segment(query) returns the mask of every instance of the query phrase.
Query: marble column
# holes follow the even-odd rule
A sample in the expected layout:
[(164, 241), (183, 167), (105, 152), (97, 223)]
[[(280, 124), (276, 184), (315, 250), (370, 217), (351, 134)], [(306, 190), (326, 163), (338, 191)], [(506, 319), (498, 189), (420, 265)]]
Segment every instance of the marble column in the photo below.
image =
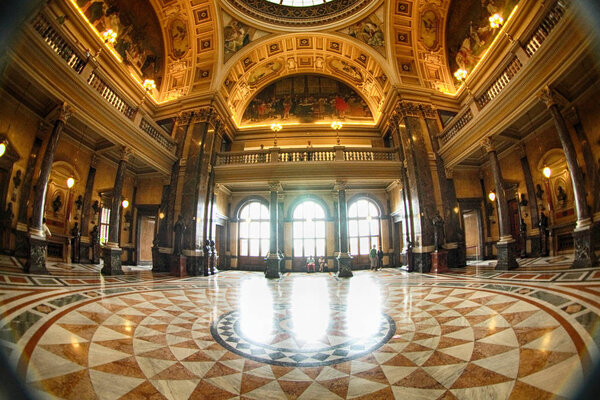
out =
[(412, 203), (410, 197), (410, 193), (407, 174), (407, 164), (404, 153), (402, 142), (400, 138), (399, 126), (402, 122), (397, 114), (391, 118), (391, 130), (394, 141), (398, 148), (398, 157), (401, 164), (400, 169), (400, 178), (402, 205), (402, 232), (402, 242), (397, 244), (400, 246), (399, 253), (401, 258), (400, 262), (408, 266), (409, 272), (413, 271), (412, 252), (412, 247), (414, 243), (414, 226), (412, 217)]
[(65, 103), (59, 106), (58, 115), (48, 141), (40, 169), (40, 173), (35, 187), (32, 217), (32, 221), (28, 231), (29, 241), (29, 245), (28, 260), (25, 268), (26, 272), (33, 273), (47, 273), (46, 264), (46, 255), (47, 243), (45, 234), (42, 228), (47, 186), (59, 139), (67, 120), (71, 114), (71, 108)]
[(352, 258), (348, 252), (348, 228), (347, 213), (346, 190), (346, 183), (342, 181), (336, 181), (334, 188), (334, 190), (338, 192), (338, 209), (339, 231), (339, 254), (337, 258), (338, 264), (338, 270), (337, 277), (352, 277), (353, 275), (351, 268), (352, 262)]
[(270, 196), (270, 201), (269, 205), (270, 217), (270, 239), (269, 252), (265, 260), (266, 262), (265, 277), (271, 279), (280, 277), (280, 258), (278, 254), (278, 192), (283, 191), (280, 182), (269, 182)]
[(97, 165), (97, 156), (93, 154), (88, 172), (82, 206), (81, 219), (81, 223), (80, 227), (81, 231), (80, 245), (79, 252), (80, 262), (85, 263), (90, 262), (89, 251), (90, 251), (89, 222), (89, 217), (92, 197)]
[[(284, 208), (285, 194), (281, 193), (278, 193), (278, 255), (280, 251), (283, 256), (284, 250)], [(285, 272), (285, 255), (280, 261), (280, 272)]]
[(175, 133), (175, 139), (177, 143), (176, 152), (176, 160), (172, 166), (170, 178), (167, 193), (166, 205), (163, 210), (164, 216), (158, 236), (157, 244), (153, 245), (153, 271), (159, 271), (164, 272), (169, 271), (173, 249), (172, 243), (173, 239), (173, 228), (176, 219), (175, 210), (179, 180), (180, 175), (185, 168), (185, 163), (182, 159), (185, 145), (192, 125), (191, 121), (194, 114), (193, 112), (183, 112), (176, 118), (173, 130)]
[(573, 188), (577, 218), (577, 222), (573, 234), (575, 251), (574, 256), (573, 268), (584, 268), (594, 266), (597, 262), (592, 241), (592, 222), (586, 199), (586, 193), (582, 171), (577, 161), (577, 154), (565, 121), (559, 109), (553, 92), (549, 87), (545, 87), (541, 92), (540, 97), (544, 102), (552, 115), (565, 156)]
[(452, 171), (445, 168), (444, 161), (439, 155), (439, 147), (438, 136), (440, 132), (436, 111), (431, 106), (421, 105), (422, 110), (435, 156), (436, 167), (438, 178), (445, 222), (446, 242), (443, 248), (448, 251), (448, 267), (458, 267), (466, 265), (466, 250), (464, 237), (464, 233), (460, 225), (459, 207), (454, 184), (452, 177)]
[(131, 155), (131, 148), (123, 147), (121, 154), (121, 158), (118, 165), (113, 190), (109, 226), (109, 238), (102, 250), (104, 263), (101, 273), (105, 275), (114, 275), (123, 274), (121, 266), (121, 255), (123, 251), (119, 246), (120, 222), (120, 215), (122, 195), (122, 191), (127, 164), (128, 160)]
[(572, 107), (567, 117), (572, 124), (581, 147), (586, 167), (586, 176), (593, 201), (592, 206), (593, 219), (592, 234), (592, 245), (595, 251), (600, 249), (600, 173), (597, 167), (592, 150), (585, 131), (581, 122), (576, 108)]
[(434, 237), (433, 226), (431, 222), (436, 212), (435, 199), (434, 195), (429, 153), (426, 147), (424, 139), (425, 138), (421, 123), (422, 114), (418, 105), (401, 101), (395, 111), (400, 119), (399, 128), (401, 142), (406, 162), (406, 170), (412, 210), (410, 217), (412, 224), (414, 241), (412, 251), (413, 266), (416, 271), (423, 272), (429, 272), (431, 265), (431, 258), (430, 254), (434, 249)]
[(487, 138), (481, 143), (488, 155), (495, 187), (499, 229), (500, 237), (497, 243), (497, 261), (496, 270), (506, 270), (518, 268), (518, 264), (516, 260), (516, 243), (510, 232), (510, 225), (508, 205), (504, 188), (504, 183), (500, 168), (496, 151), (491, 138)]
[(531, 219), (531, 223), (529, 235), (531, 246), (531, 251), (530, 253), (531, 257), (541, 257), (541, 237), (539, 227), (539, 214), (536, 197), (535, 196), (535, 188), (528, 159), (526, 155), (525, 148), (520, 144), (519, 149), (521, 156), (520, 160), (523, 173), (528, 196), (528, 200)]
[(152, 251), (152, 272), (167, 272), (169, 268), (169, 260), (168, 253), (161, 252), (161, 244), (165, 243), (168, 235), (173, 229), (167, 230), (167, 223), (166, 216), (168, 208), (168, 204), (170, 195), (169, 191), (171, 178), (169, 178), (169, 182), (163, 185), (160, 205), (158, 210), (157, 223), (158, 224), (153, 242)]
[(186, 268), (189, 275), (204, 275), (208, 273), (205, 256), (205, 248), (211, 244), (206, 242), (205, 219), (210, 173), (209, 169), (215, 135), (214, 128), (217, 118), (215, 109), (211, 107), (202, 107), (195, 112), (192, 118), (190, 132), (186, 140), (187, 153), (184, 178), (181, 195), (182, 200), (181, 207), (181, 213), (187, 227), (184, 236), (183, 253), (186, 258)]
[[(24, 258), (28, 256), (29, 251), (27, 230), (28, 230), (28, 208), (30, 204), (30, 197), (32, 186), (34, 172), (40, 149), (43, 143), (42, 139), (36, 135), (27, 163), (22, 183), (20, 187), (19, 202), (17, 214), (16, 237), (16, 241), (15, 256)], [(41, 134), (45, 124), (41, 123), (37, 134)]]

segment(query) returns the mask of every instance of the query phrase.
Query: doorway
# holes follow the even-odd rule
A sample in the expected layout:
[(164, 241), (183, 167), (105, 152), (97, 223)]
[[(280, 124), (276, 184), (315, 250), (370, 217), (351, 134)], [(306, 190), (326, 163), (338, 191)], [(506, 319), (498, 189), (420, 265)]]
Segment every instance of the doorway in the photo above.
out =
[(156, 221), (154, 216), (141, 215), (140, 220), (139, 240), (138, 245), (139, 253), (138, 264), (145, 265), (152, 263), (152, 249), (155, 229), (155, 225)]
[(459, 199), (459, 203), (462, 217), (465, 237), (466, 257), (467, 260), (484, 260), (484, 241), (483, 232), (482, 211), (483, 199), (479, 198), (473, 198), (471, 199)]

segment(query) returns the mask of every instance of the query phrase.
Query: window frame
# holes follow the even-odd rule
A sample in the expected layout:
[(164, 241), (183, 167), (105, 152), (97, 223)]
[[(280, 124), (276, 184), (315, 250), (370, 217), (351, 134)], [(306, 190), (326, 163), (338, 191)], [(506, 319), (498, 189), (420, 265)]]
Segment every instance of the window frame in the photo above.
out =
[[(350, 254), (354, 256), (368, 256), (369, 252), (374, 244), (377, 248), (382, 245), (381, 232), (382, 228), (381, 219), (382, 211), (376, 202), (369, 198), (361, 197), (353, 200), (348, 206), (347, 218), (348, 238), (348, 249)], [(366, 215), (361, 216), (361, 212), (358, 208), (361, 202), (368, 203)], [(365, 253), (360, 252), (366, 250), (361, 247), (361, 242), (364, 242), (364, 238), (368, 238), (368, 246)], [(352, 207), (357, 207), (356, 216), (352, 216)], [(353, 235), (353, 231), (352, 226), (356, 222), (356, 230), (357, 235)], [(373, 224), (376, 220), (377, 231), (374, 235), (373, 228)], [(361, 234), (368, 229), (368, 235)], [(373, 215), (373, 209), (377, 215)]]

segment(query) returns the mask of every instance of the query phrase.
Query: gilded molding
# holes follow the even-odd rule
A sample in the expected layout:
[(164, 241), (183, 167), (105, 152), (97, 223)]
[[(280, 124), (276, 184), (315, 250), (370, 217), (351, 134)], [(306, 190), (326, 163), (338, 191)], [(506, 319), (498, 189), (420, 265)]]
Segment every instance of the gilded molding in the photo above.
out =
[(414, 103), (410, 102), (400, 101), (397, 105), (394, 112), (402, 118), (407, 117), (420, 117), (420, 109), (419, 104)]
[(333, 190), (336, 191), (346, 190), (347, 188), (347, 183), (346, 181), (338, 180), (336, 181), (335, 181)]
[(429, 119), (437, 119), (437, 110), (434, 106), (426, 104), (421, 104), (421, 109), (423, 113), (424, 118)]
[(278, 181), (273, 181), (268, 183), (269, 189), (272, 192), (279, 192), (283, 191), (283, 188), (280, 182)]

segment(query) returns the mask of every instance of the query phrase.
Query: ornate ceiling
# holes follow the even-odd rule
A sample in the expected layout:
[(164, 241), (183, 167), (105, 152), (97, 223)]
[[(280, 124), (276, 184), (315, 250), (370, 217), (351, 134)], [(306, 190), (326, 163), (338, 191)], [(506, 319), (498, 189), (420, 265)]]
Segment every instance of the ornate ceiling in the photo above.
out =
[[(471, 44), (479, 38), (472, 28), (465, 39), (461, 37), (446, 38), (445, 31), (464, 36), (464, 30), (447, 27), (448, 15), (469, 17), (467, 3), (477, 10), (477, 23), (481, 23), (489, 12), (496, 10), (508, 13), (516, 0), (456, 0), (450, 12), (451, 0), (334, 0), (308, 7), (286, 7), (273, 0), (128, 0), (141, 8), (149, 2), (156, 13), (164, 44), (164, 57), (160, 57), (162, 78), (152, 96), (161, 104), (176, 100), (218, 96), (229, 109), (237, 126), (241, 127), (241, 118), (254, 95), (269, 84), (286, 76), (302, 74), (313, 74), (332, 77), (348, 85), (362, 97), (373, 117), (373, 123), (377, 123), (394, 87), (450, 95), (456, 91), (456, 83), (449, 66), (458, 64), (457, 54), (464, 50), (466, 39)], [(88, 0), (70, 0), (75, 5), (86, 7)], [(111, 6), (124, 0), (97, 0)], [(496, 32), (488, 32), (485, 40), (490, 42)]]

